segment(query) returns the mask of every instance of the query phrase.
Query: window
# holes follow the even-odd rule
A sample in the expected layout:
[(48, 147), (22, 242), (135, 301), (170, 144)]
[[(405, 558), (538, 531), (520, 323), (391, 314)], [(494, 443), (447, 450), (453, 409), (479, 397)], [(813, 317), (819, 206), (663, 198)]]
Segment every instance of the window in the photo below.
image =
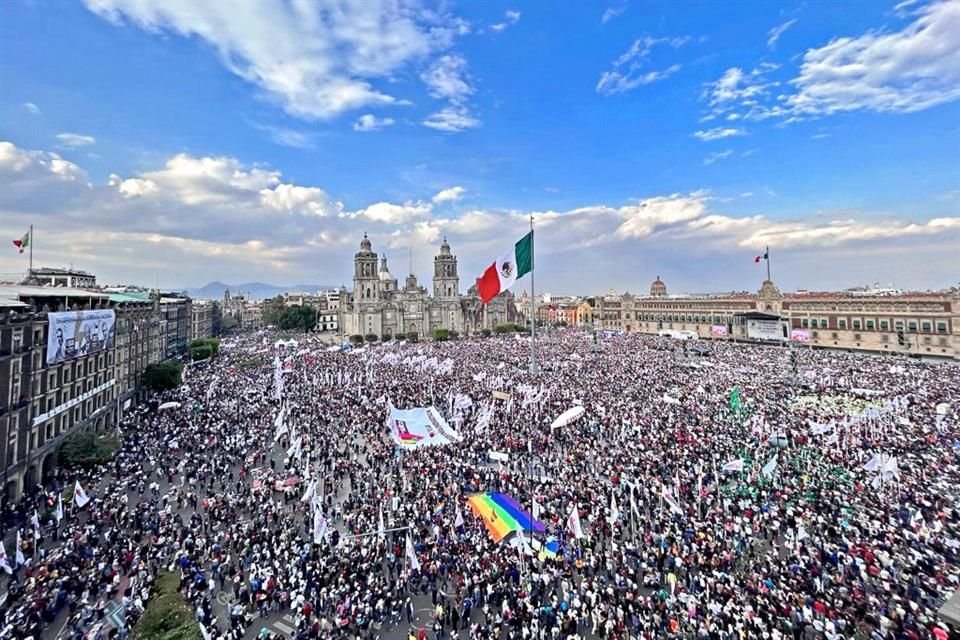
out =
[(811, 338), (813, 339), (817, 339), (818, 335), (818, 332), (816, 331), (812, 331), (811, 334)]
[(871, 330), (875, 329), (875, 325), (874, 320), (870, 319), (869, 319), (865, 321), (865, 325), (866, 329)]
[(924, 344), (931, 344), (932, 338), (929, 336), (924, 336), (923, 339)]
[(908, 321), (907, 326), (909, 331), (917, 331), (918, 325), (916, 321), (910, 320), (912, 321)]
[(861, 339), (861, 334), (857, 333), (855, 333), (853, 337), (856, 342), (859, 342)]
[(861, 321), (859, 318), (855, 318), (852, 322), (852, 327), (853, 329), (858, 330), (862, 328), (861, 325)]
[(940, 337), (939, 340), (939, 345), (942, 346), (947, 346), (948, 344), (948, 339), (945, 337)]
[(883, 319), (879, 321), (879, 326), (881, 330), (888, 330), (889, 328), (889, 321), (884, 319)]
[(847, 323), (846, 319), (840, 318), (842, 319), (838, 319), (838, 328), (841, 329), (846, 329), (847, 327)]
[(938, 334), (939, 333), (946, 333), (947, 331), (947, 323), (945, 322), (937, 322), (936, 325)]
[(904, 328), (904, 321), (902, 320), (894, 320), (894, 325), (897, 330), (903, 330)]
[(834, 331), (831, 335), (832, 339), (836, 340), (838, 336), (839, 335), (835, 332)]
[(889, 342), (889, 335), (887, 334), (882, 334), (881, 337), (881, 342), (885, 343)]
[(922, 329), (925, 332), (931, 332), (932, 330), (932, 323), (929, 321), (924, 321), (921, 323)]
[(806, 328), (808, 328), (809, 324), (809, 323), (808, 319), (802, 319), (801, 323), (801, 327)]
[(820, 328), (828, 328), (828, 320), (824, 318), (825, 319), (820, 319)]

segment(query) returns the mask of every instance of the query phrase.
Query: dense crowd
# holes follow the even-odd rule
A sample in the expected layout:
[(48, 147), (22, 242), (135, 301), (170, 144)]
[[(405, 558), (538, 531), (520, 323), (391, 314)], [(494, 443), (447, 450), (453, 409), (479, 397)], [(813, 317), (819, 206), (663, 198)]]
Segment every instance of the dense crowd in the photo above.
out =
[[(159, 572), (171, 572), (210, 638), (238, 639), (269, 635), (264, 620), (280, 612), (294, 614), (297, 638), (372, 638), (389, 632), (434, 638), (482, 638), (941, 639), (951, 637), (935, 611), (960, 584), (960, 465), (954, 404), (960, 396), (960, 366), (799, 349), (795, 372), (783, 348), (711, 342), (706, 356), (689, 355), (668, 338), (624, 334), (596, 343), (585, 333), (565, 329), (538, 339), (539, 374), (529, 373), (529, 339), (490, 338), (332, 350), (313, 338), (282, 344), (266, 332), (229, 339), (212, 361), (190, 367), (183, 387), (160, 396), (123, 425), (123, 445), (111, 463), (87, 474), (64, 473), (55, 486), (33, 492), (7, 518), (7, 550), (18, 530), (25, 563), (18, 566), (9, 550), (4, 636), (32, 639), (120, 634), (107, 621), (118, 602), (129, 627), (146, 605)], [(465, 501), (471, 494), (489, 491), (506, 493), (536, 515), (560, 546), (556, 557), (533, 551), (522, 534), (496, 542)], [(448, 446), (399, 449), (384, 426), (390, 408), (436, 406), (463, 438)], [(557, 415), (579, 405), (583, 414), (568, 426), (550, 428)], [(81, 508), (70, 499), (77, 480), (92, 499)], [(506, 454), (507, 461), (491, 461), (490, 451)], [(62, 521), (56, 510), (59, 496), (66, 505)], [(583, 535), (569, 524), (575, 510)]]

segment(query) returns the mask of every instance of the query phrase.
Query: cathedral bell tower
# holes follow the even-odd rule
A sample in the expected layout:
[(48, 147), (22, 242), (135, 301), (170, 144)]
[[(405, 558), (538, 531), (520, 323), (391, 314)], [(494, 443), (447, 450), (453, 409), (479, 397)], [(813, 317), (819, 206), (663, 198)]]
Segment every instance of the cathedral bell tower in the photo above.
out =
[(355, 254), (354, 295), (354, 304), (365, 304), (378, 302), (380, 298), (380, 281), (377, 266), (377, 254), (372, 251), (372, 246), (365, 232), (360, 247), (360, 251)]
[(452, 253), (445, 236), (439, 253), (434, 260), (433, 295), (434, 299), (445, 300), (453, 299), (459, 297), (459, 279), (457, 271), (457, 258)]

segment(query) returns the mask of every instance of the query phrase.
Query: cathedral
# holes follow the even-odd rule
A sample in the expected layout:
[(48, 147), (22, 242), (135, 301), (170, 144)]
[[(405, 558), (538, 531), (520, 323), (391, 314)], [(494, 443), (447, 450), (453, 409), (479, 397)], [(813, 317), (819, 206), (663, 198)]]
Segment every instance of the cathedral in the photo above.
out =
[(510, 291), (504, 292), (484, 307), (476, 293), (475, 285), (461, 296), (457, 260), (445, 238), (434, 261), (434, 268), (432, 294), (423, 286), (419, 285), (415, 274), (408, 275), (402, 288), (389, 270), (386, 256), (378, 257), (365, 233), (354, 261), (353, 293), (349, 293), (345, 287), (341, 287), (338, 319), (340, 330), (345, 336), (375, 334), (383, 338), (414, 332), (422, 337), (428, 337), (434, 329), (441, 328), (458, 331), (461, 335), (471, 335), (485, 328), (493, 329), (497, 324), (522, 322)]

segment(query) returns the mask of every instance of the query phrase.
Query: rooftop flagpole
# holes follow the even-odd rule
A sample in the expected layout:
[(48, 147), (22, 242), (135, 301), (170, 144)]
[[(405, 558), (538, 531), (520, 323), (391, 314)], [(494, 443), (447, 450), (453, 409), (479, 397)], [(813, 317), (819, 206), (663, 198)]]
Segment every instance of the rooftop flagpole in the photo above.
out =
[(770, 267), (769, 248), (767, 245), (765, 248), (766, 263), (767, 271), (767, 280), (772, 282), (771, 278)]
[(32, 279), (33, 271), (33, 256), (34, 234), (34, 227), (31, 223), (29, 234), (29, 250), (30, 248), (29, 265), (28, 278)]

